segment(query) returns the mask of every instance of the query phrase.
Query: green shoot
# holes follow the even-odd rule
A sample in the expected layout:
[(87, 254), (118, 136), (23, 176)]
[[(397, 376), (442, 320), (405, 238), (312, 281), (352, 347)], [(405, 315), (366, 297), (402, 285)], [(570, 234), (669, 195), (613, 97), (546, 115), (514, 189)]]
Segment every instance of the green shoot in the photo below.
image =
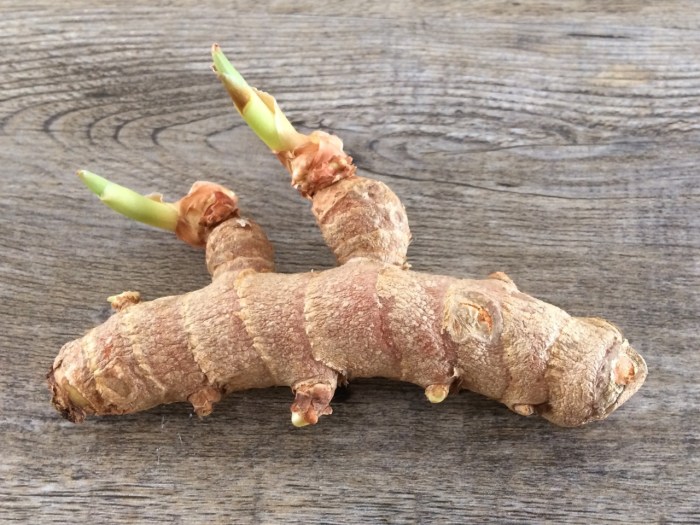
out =
[(98, 196), (104, 204), (129, 218), (160, 228), (171, 231), (175, 231), (179, 215), (178, 209), (172, 204), (160, 202), (142, 195), (127, 188), (111, 182), (104, 178), (85, 170), (80, 170), (77, 174), (83, 183)]
[(214, 44), (212, 48), (212, 56), (214, 64), (214, 69), (233, 101), (236, 108), (248, 125), (273, 152), (290, 151), (304, 142), (304, 136), (296, 131), (279, 107), (273, 97), (250, 86), (241, 75), (231, 64), (218, 45)]

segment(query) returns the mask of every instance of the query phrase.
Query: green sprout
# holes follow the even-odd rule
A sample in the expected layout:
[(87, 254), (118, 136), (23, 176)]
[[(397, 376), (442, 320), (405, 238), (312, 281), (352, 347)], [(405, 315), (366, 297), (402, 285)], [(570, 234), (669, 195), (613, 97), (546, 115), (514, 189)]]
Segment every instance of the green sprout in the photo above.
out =
[(214, 44), (212, 48), (212, 56), (214, 64), (214, 70), (229, 94), (237, 110), (248, 125), (269, 148), (275, 152), (290, 151), (294, 149), (305, 141), (305, 136), (297, 132), (281, 110), (272, 96), (250, 86), (243, 77), (231, 64), (218, 45)]
[(98, 196), (104, 204), (126, 217), (160, 228), (171, 231), (175, 231), (179, 216), (178, 210), (175, 205), (142, 195), (132, 190), (112, 182), (86, 170), (80, 170), (77, 174), (83, 183)]

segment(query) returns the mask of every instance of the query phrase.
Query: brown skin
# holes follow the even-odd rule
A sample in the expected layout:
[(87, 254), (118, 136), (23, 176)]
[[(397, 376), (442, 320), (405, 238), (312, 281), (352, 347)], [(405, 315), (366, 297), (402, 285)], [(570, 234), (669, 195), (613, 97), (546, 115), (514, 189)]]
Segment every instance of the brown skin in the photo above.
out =
[(187, 234), (178, 234), (193, 245), (204, 244), (212, 285), (188, 294), (141, 303), (130, 294), (115, 300), (116, 315), (61, 349), (48, 376), (54, 406), (69, 420), (79, 422), (89, 415), (122, 414), (144, 410), (163, 403), (190, 401), (198, 415), (208, 415), (221, 396), (233, 391), (280, 385), (290, 386), (295, 394), (292, 412), (294, 425), (316, 424), (319, 416), (332, 413), (329, 405), (337, 384), (361, 377), (382, 377), (410, 382), (425, 388), (429, 400), (440, 403), (449, 392), (464, 388), (495, 398), (520, 415), (538, 413), (557, 425), (576, 426), (604, 418), (638, 390), (648, 373), (644, 362), (612, 324), (597, 318), (574, 318), (558, 308), (521, 293), (505, 274), (497, 273), (484, 280), (464, 280), (409, 271), (405, 260), (410, 234), (404, 210), (398, 198), (383, 183), (359, 177), (341, 159), (349, 159), (336, 138), (319, 153), (318, 143), (280, 157), (285, 166), (305, 166), (294, 184), (314, 202), (312, 208), (325, 239), (341, 266), (326, 271), (287, 275), (273, 273), (273, 250), (262, 229), (250, 220), (239, 218), (234, 194), (216, 185), (197, 185), (181, 202), (197, 202), (187, 207)]

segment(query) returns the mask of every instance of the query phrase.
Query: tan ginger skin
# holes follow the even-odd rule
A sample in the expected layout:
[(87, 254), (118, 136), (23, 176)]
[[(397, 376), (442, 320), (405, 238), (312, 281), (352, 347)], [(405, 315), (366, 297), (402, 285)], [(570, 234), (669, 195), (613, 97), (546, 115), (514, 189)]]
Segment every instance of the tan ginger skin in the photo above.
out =
[(436, 404), (462, 387), (499, 401), (515, 412), (525, 416), (537, 413), (557, 425), (572, 427), (605, 418), (638, 390), (647, 375), (646, 365), (615, 326), (602, 319), (573, 317), (556, 307), (522, 293), (505, 274), (498, 272), (481, 281), (409, 271), (405, 260), (410, 234), (404, 209), (396, 195), (382, 182), (357, 176), (351, 158), (344, 153), (339, 138), (315, 131), (304, 145), (277, 155), (293, 175), (293, 185), (312, 201), (312, 208), (325, 240), (339, 262), (338, 268), (292, 275), (274, 273), (273, 249), (261, 227), (239, 215), (235, 194), (213, 183), (197, 183), (181, 202), (177, 235), (191, 244), (205, 246), (207, 266), (214, 280), (202, 290), (142, 303), (134, 291), (110, 298), (117, 313), (81, 338), (64, 345), (47, 376), (55, 407), (69, 420), (79, 422), (89, 415), (127, 414), (167, 403), (188, 401), (200, 417), (211, 413), (214, 404), (229, 392), (274, 386), (290, 386), (293, 392), (292, 421), (297, 427), (317, 423), (319, 416), (331, 414), (330, 402), (338, 385), (357, 378), (381, 377), (409, 382), (424, 388), (427, 399)]

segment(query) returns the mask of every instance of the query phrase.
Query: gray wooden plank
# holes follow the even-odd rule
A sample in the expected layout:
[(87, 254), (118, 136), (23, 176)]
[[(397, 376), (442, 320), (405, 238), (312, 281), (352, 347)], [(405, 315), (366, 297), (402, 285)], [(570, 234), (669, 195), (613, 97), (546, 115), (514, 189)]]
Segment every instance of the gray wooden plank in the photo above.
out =
[[(0, 294), (0, 434), (2, 438), (0, 504), (4, 522), (315, 522), (373, 520), (391, 522), (697, 522), (699, 365), (697, 357), (700, 263), (700, 17), (691, 1), (590, 3), (585, 1), (361, 2), (346, 4), (278, 1), (254, 6), (241, 2), (162, 2), (160, 7), (72, 2), (0, 3)], [(498, 269), (508, 272), (522, 289), (579, 315), (601, 315), (616, 322), (646, 358), (651, 372), (641, 392), (606, 422), (575, 430), (557, 429), (538, 419), (519, 418), (493, 402), (465, 393), (433, 408), (413, 386), (379, 380), (358, 382), (319, 426), (295, 432), (288, 423), (289, 392), (284, 389), (252, 391), (227, 397), (208, 419), (197, 420), (184, 405), (161, 407), (142, 414), (69, 425), (50, 408), (43, 377), (60, 346), (108, 316), (104, 297), (124, 289), (140, 289), (147, 299), (197, 288), (208, 281), (201, 254), (164, 235), (111, 214), (77, 184), (72, 172), (83, 166), (141, 190), (180, 195), (199, 177), (230, 184), (275, 241), (279, 271), (292, 272), (332, 265), (305, 203), (291, 191), (279, 165), (238, 119), (208, 67), (211, 40), (218, 40), (252, 81), (274, 93), (295, 124), (305, 130), (321, 127), (339, 133), (362, 170), (390, 184), (407, 205), (415, 240), (409, 253), (415, 269), (477, 277)]]

